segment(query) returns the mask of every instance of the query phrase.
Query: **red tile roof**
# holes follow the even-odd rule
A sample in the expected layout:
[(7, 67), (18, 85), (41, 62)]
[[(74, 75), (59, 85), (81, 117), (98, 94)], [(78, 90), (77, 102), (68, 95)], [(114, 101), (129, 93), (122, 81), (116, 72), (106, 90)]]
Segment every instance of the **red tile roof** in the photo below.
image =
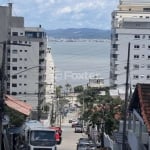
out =
[(9, 107), (19, 112), (24, 114), (25, 115), (29, 116), (32, 110), (32, 106), (24, 102), (23, 101), (9, 95), (5, 95), (5, 104)]
[(137, 85), (134, 92), (129, 106), (129, 110), (133, 111), (131, 110), (136, 109), (136, 111), (140, 114), (143, 119), (143, 120), (147, 127), (149, 134), (150, 132), (150, 84), (137, 84)]
[(150, 84), (138, 84), (138, 90), (139, 100), (141, 108), (141, 114), (144, 121), (146, 125), (149, 132), (150, 132)]

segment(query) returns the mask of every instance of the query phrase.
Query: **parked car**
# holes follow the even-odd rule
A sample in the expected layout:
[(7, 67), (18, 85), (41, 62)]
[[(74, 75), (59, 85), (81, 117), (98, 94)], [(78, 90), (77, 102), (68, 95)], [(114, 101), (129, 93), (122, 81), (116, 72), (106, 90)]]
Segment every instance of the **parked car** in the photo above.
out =
[(83, 126), (80, 124), (76, 124), (75, 129), (75, 133), (82, 133), (83, 131)]
[(87, 138), (80, 138), (77, 144), (77, 150), (96, 150), (96, 146), (92, 141)]
[(77, 146), (77, 150), (87, 150), (88, 147), (88, 143), (79, 143)]
[(78, 123), (78, 121), (76, 120), (72, 120), (72, 128), (74, 128)]

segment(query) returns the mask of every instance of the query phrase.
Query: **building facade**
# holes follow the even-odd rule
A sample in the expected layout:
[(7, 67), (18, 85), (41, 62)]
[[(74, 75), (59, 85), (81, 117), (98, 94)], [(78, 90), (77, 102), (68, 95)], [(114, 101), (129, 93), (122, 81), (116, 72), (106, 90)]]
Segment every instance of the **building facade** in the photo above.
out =
[[(111, 40), (111, 44), (110, 65), (110, 86), (124, 89), (126, 80), (127, 56), (128, 58), (128, 49), (130, 49), (130, 56), (129, 67), (130, 65), (129, 72), (129, 82), (131, 85), (132, 89), (134, 89), (136, 84), (139, 83), (150, 83), (150, 28), (150, 1), (148, 0), (120, 0), (119, 7), (118, 5), (118, 10), (113, 11), (112, 14), (112, 21)], [(130, 47), (129, 45), (130, 42)]]
[(47, 41), (46, 34), (42, 28), (40, 24), (39, 27), (24, 27), (24, 18), (22, 17), (16, 17), (12, 16), (12, 5), (11, 3), (7, 6), (0, 6), (0, 17), (5, 22), (1, 21), (0, 24), (0, 39), (2, 42), (0, 46), (2, 50), (4, 47), (3, 41), (6, 41), (5, 54), (5, 74), (7, 79), (5, 83), (6, 83), (5, 88), (5, 93), (12, 95), (32, 105), (33, 109), (37, 110), (37, 106), (41, 105), (45, 99), (45, 84), (42, 83), (45, 81), (46, 75), (45, 76), (46, 68), (46, 59), (45, 61), (46, 55)]

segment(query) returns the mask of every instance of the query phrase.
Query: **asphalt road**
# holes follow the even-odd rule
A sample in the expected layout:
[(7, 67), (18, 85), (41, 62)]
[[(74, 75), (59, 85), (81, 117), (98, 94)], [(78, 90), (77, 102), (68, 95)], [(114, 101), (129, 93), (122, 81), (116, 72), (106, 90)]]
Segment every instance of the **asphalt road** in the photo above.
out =
[(82, 137), (88, 137), (83, 133), (74, 133), (74, 128), (71, 127), (71, 124), (68, 123), (68, 121), (72, 116), (74, 114), (69, 114), (67, 118), (66, 118), (62, 124), (62, 131), (63, 129), (62, 137), (62, 141), (61, 145), (59, 145), (57, 146), (57, 150), (76, 150), (76, 143), (77, 143), (79, 138)]

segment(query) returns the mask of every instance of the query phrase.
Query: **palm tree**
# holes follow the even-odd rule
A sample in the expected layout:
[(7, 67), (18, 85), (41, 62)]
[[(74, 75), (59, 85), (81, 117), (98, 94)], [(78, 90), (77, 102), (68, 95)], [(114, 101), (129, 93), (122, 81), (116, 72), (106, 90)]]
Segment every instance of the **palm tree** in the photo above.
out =
[(71, 92), (71, 84), (68, 83), (65, 85), (67, 94), (70, 92)]

